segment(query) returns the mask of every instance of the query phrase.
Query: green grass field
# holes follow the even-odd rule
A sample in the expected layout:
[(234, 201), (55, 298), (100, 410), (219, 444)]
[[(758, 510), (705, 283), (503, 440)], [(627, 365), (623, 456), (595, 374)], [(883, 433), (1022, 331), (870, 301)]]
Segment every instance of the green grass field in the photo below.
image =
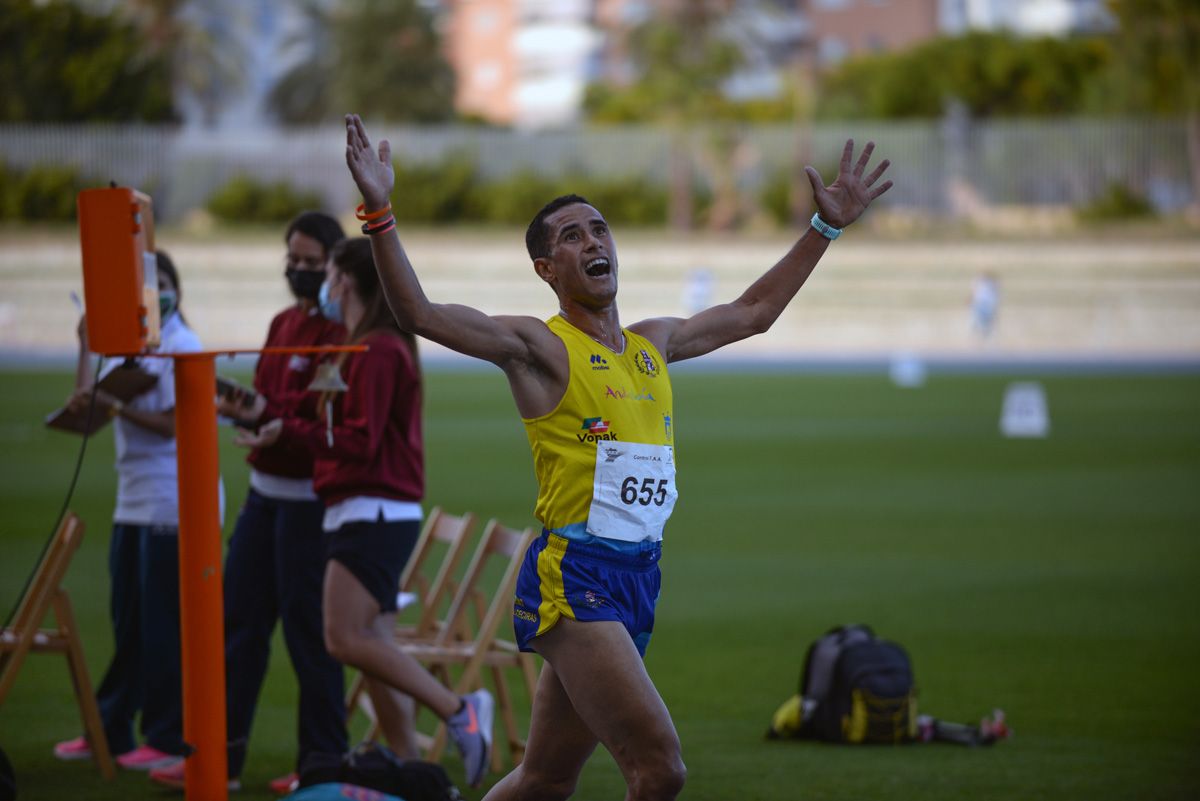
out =
[[(921, 390), (896, 389), (883, 377), (681, 371), (675, 377), (680, 500), (667, 534), (663, 595), (647, 665), (676, 720), (690, 774), (684, 799), (734, 801), (813, 799), (1114, 799), (1192, 799), (1200, 797), (1200, 696), (1195, 687), (1200, 654), (1200, 376), (1043, 376), (1054, 428), (1048, 440), (1006, 441), (996, 429), (1006, 376), (934, 376)], [(1002, 706), (1016, 735), (991, 749), (933, 746), (848, 748), (762, 739), (774, 708), (794, 690), (807, 643), (833, 624), (865, 621), (909, 648), (926, 712), (965, 723)], [(428, 504), (530, 524), (534, 488), (524, 435), (498, 371), (427, 374)], [(0, 606), (8, 613), (51, 527), (70, 478), (79, 439), (45, 430), (39, 422), (68, 392), (66, 373), (5, 372), (0, 410)], [(20, 800), (166, 798), (140, 775), (124, 774), (106, 785), (88, 763), (56, 763), (50, 745), (80, 731), (66, 670), (58, 658), (32, 656), (0, 714), (0, 743), (16, 766)], [(94, 683), (111, 655), (106, 552), (114, 486), (111, 436), (106, 431), (90, 445), (72, 504), (90, 528), (67, 581), (85, 634)], [(253, 736), (242, 799), (266, 799), (265, 781), (289, 769), (294, 749), (294, 678), (278, 641)], [(600, 752), (585, 770), (576, 798), (592, 801), (622, 797), (623, 784), (611, 758)], [(247, 471), (222, 429), (223, 469), (230, 502), (227, 532), (244, 494)]]

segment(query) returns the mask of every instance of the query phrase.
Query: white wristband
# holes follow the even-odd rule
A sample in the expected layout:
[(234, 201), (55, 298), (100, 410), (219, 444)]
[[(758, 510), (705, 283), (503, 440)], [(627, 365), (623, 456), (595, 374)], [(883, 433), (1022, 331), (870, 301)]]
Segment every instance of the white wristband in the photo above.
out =
[(834, 227), (830, 225), (820, 218), (819, 213), (814, 213), (810, 221), (810, 225), (823, 236), (831, 241), (836, 239), (842, 234), (842, 229)]

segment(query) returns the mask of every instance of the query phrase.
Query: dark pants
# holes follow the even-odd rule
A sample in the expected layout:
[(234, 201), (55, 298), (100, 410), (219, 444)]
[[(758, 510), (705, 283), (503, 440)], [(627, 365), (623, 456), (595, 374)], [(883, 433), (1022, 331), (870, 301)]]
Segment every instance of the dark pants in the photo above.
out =
[(113, 525), (109, 559), (111, 583), (110, 609), (115, 639), (114, 655), (98, 689), (97, 700), (110, 748), (117, 755), (135, 749), (133, 719), (141, 712), (140, 729), (144, 742), (168, 754), (183, 754), (182, 725), (178, 560), (178, 528), (171, 526), (142, 526), (117, 523)]
[(268, 665), (271, 637), (276, 621), (281, 619), (284, 637), (299, 684), (298, 752), (297, 767), (310, 752), (343, 753), (348, 749), (344, 707), (342, 666), (327, 653), (323, 639), (322, 588), (329, 536), (321, 528), (324, 508), (320, 501), (281, 501), (268, 498), (250, 489), (229, 542), (224, 578), (229, 776), (239, 777), (245, 761), (246, 748), (258, 698)]

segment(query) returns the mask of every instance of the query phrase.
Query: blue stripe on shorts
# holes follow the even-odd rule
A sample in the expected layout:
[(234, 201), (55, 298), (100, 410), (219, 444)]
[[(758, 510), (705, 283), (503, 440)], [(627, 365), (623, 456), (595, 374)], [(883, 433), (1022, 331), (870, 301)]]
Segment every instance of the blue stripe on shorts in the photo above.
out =
[(661, 556), (661, 543), (632, 554), (623, 553), (600, 543), (582, 543), (545, 532), (529, 546), (518, 577), (514, 607), (514, 626), (517, 642), (522, 651), (533, 651), (529, 641), (552, 628), (563, 616), (578, 621), (617, 621), (625, 627), (639, 653), (644, 656), (653, 628), (655, 608), (661, 590), (661, 577), (658, 563)]

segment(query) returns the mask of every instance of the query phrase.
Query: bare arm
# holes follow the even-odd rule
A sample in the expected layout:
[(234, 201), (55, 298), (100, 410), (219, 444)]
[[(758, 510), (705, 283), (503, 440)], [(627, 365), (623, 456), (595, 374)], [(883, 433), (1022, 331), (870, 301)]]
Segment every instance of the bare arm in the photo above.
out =
[[(734, 342), (768, 330), (806, 281), (827, 249), (830, 241), (810, 227), (782, 259), (756, 281), (737, 300), (705, 310), (690, 318), (656, 318), (635, 324), (631, 329), (649, 338), (668, 361), (678, 361), (702, 355)], [(859, 218), (873, 200), (891, 188), (892, 180), (874, 186), (891, 162), (885, 159), (867, 177), (863, 175), (874, 148), (874, 142), (867, 143), (856, 163), (853, 159), (853, 140), (848, 140), (844, 148), (837, 179), (828, 187), (824, 186), (817, 171), (810, 166), (805, 168), (821, 218), (833, 227), (844, 228)]]
[[(533, 318), (515, 317), (491, 317), (474, 308), (455, 304), (434, 304), (426, 296), (396, 232), (371, 235), (373, 254), (388, 303), (399, 324), (407, 330), (459, 352), (495, 363), (503, 368), (509, 363), (534, 360), (532, 349), (536, 346), (538, 321)], [(377, 153), (373, 151), (361, 120), (357, 115), (346, 115), (347, 138), (346, 159), (351, 173), (363, 197), (366, 210), (370, 212), (387, 207), (394, 184), (394, 171), (391, 163), (390, 144), (387, 140), (380, 141)]]
[[(534, 417), (554, 407), (565, 391), (568, 369), (565, 348), (540, 319), (521, 316), (491, 316), (465, 305), (432, 303), (426, 296), (395, 230), (370, 236), (375, 262), (389, 307), (402, 328), (461, 353), (494, 363), (504, 371), (509, 380), (520, 414)], [(387, 207), (394, 185), (394, 178), (389, 141), (381, 140), (377, 151), (373, 150), (361, 120), (357, 115), (347, 115), (347, 165), (363, 197), (366, 210), (370, 212)]]

